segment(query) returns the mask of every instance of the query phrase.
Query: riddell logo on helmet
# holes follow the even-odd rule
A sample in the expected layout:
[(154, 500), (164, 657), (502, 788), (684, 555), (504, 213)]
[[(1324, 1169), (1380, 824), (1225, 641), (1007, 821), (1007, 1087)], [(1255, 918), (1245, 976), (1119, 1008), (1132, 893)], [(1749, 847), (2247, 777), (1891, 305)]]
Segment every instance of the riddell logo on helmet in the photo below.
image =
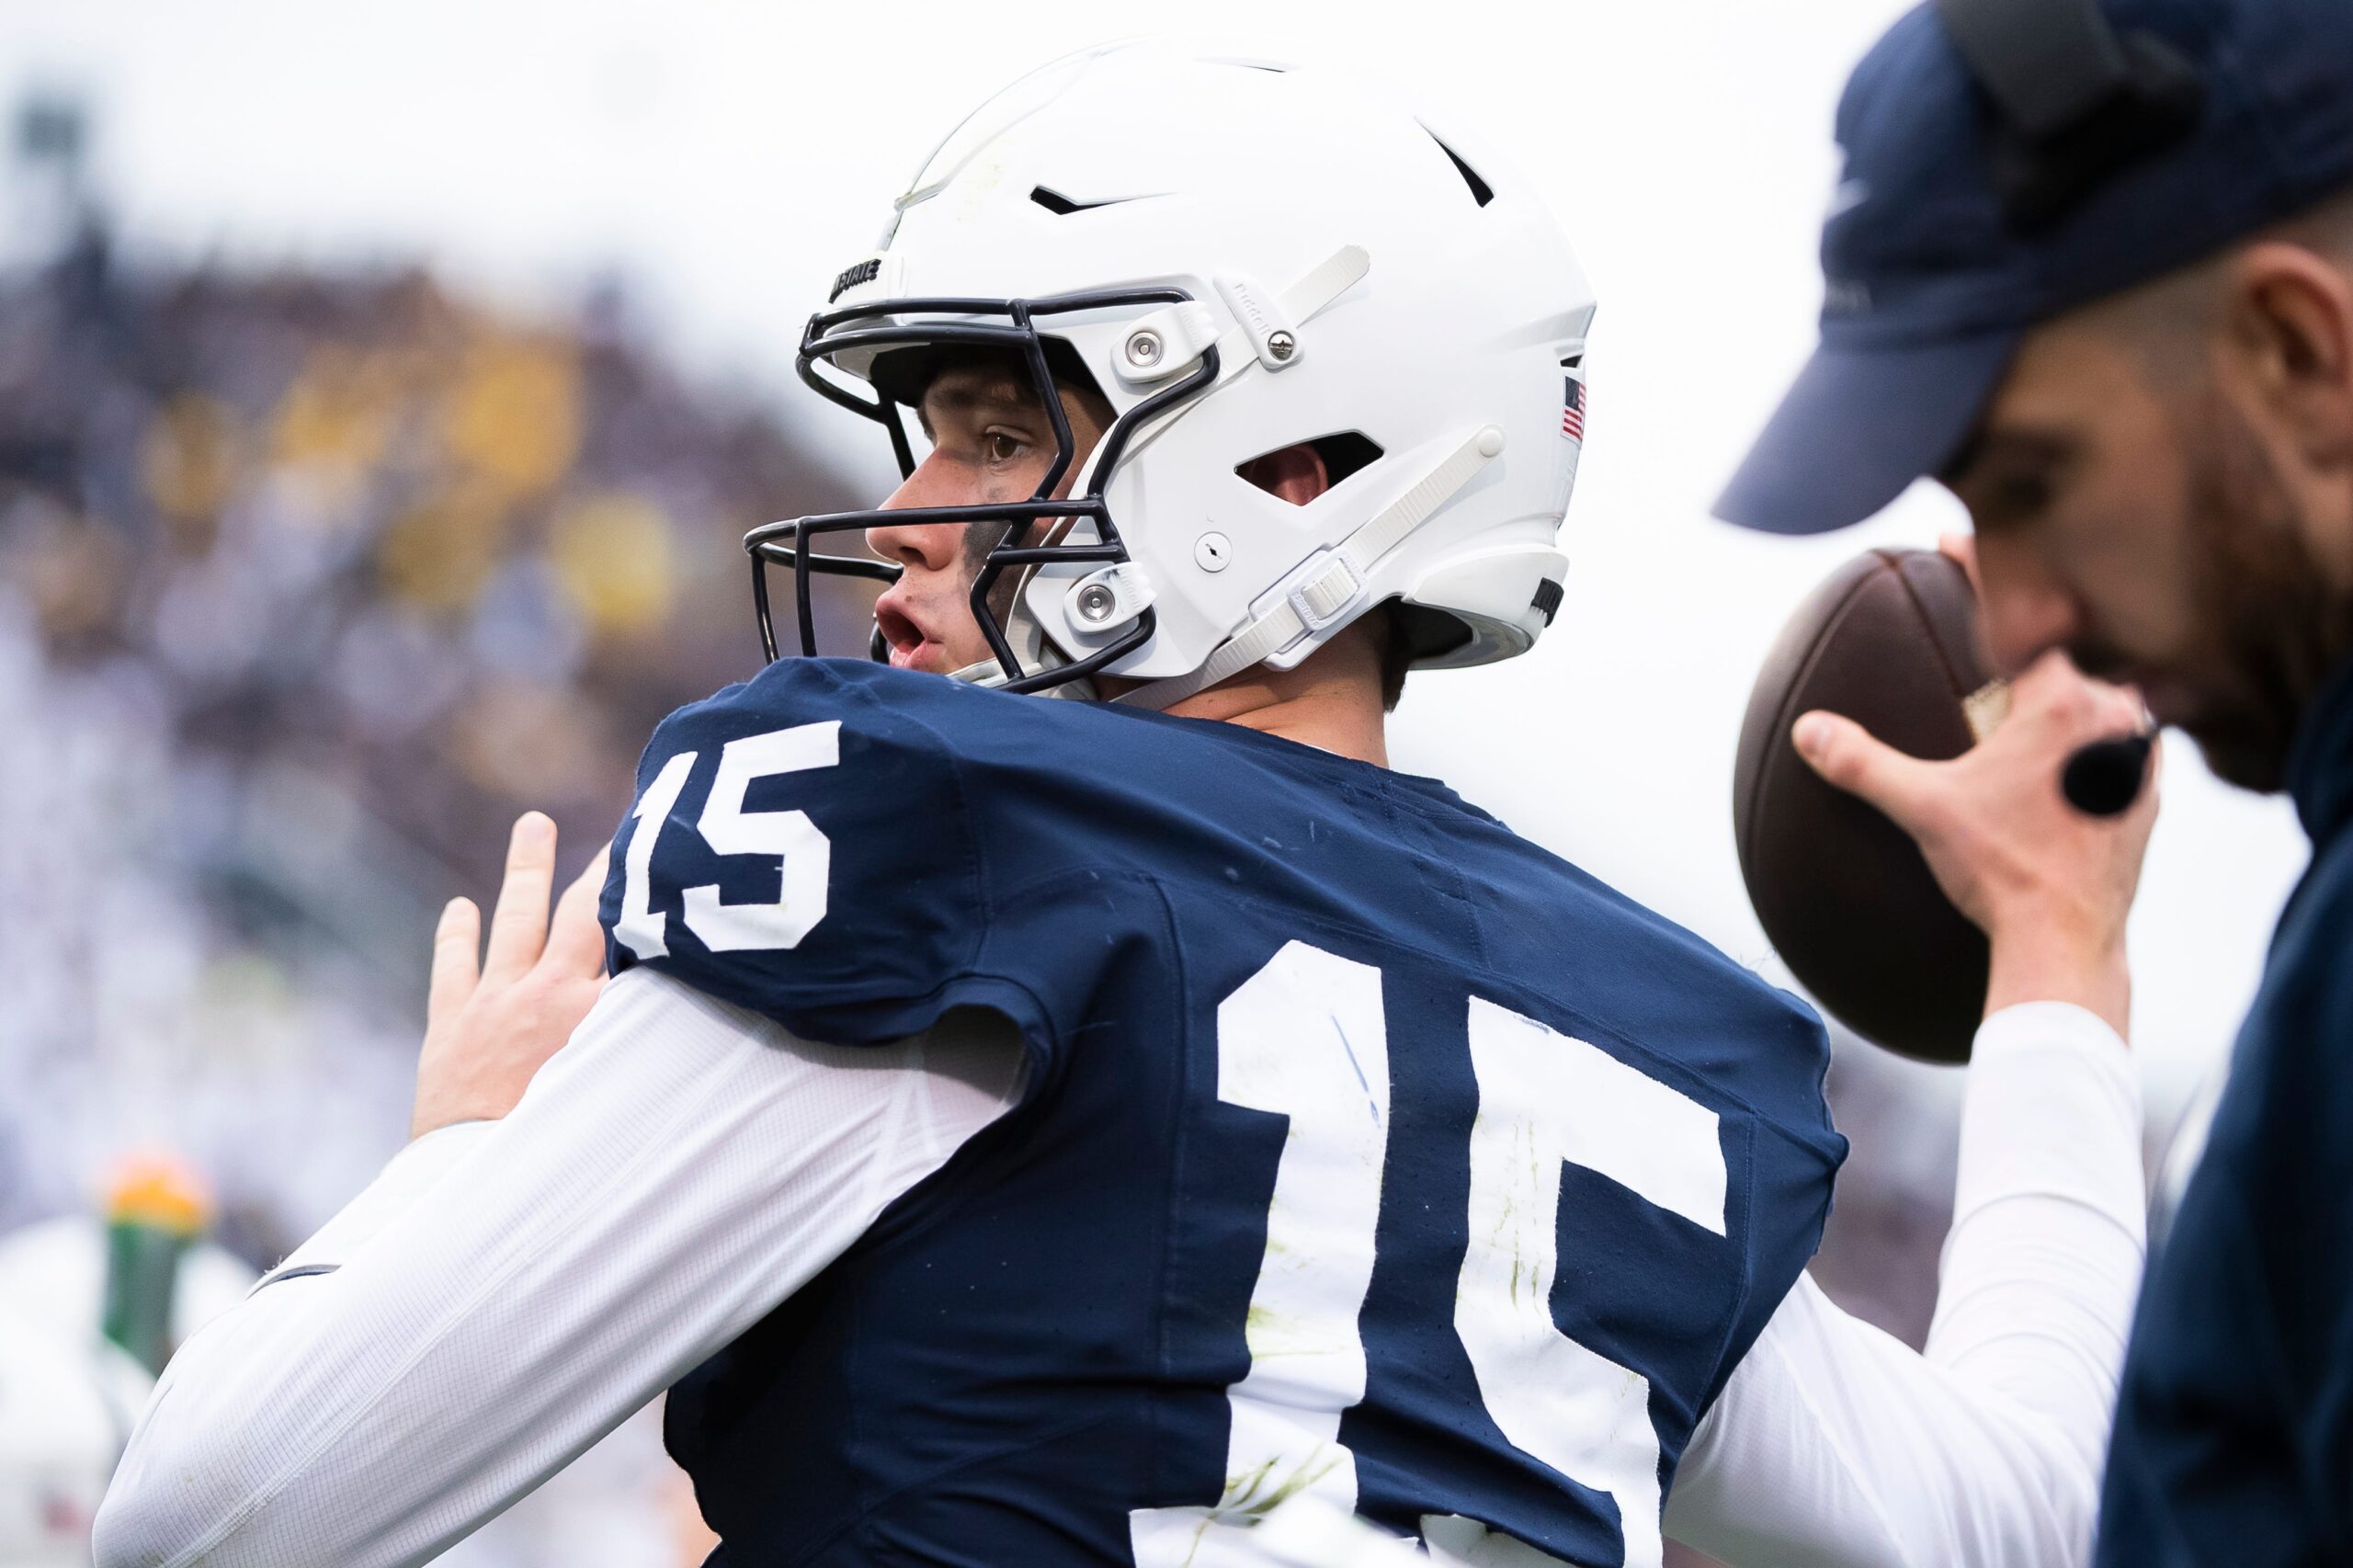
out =
[(835, 302), (845, 291), (872, 280), (880, 274), (881, 257), (868, 257), (839, 273), (828, 298), (827, 303)]
[(1252, 279), (1231, 274), (1215, 278), (1215, 284), (1237, 320), (1255, 339), (1264, 341), (1279, 324), (1259, 297), (1259, 291)]

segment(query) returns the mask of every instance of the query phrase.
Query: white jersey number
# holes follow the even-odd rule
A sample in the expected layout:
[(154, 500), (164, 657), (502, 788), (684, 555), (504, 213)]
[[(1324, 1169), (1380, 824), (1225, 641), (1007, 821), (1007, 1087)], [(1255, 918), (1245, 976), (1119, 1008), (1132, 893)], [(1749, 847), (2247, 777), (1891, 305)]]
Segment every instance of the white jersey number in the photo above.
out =
[[(771, 903), (723, 903), (716, 884), (684, 889), (682, 914), (688, 930), (712, 952), (792, 949), (807, 937), (826, 914), (831, 842), (801, 811), (751, 812), (743, 808), (750, 786), (759, 779), (796, 771), (839, 766), (839, 721), (824, 721), (728, 742), (696, 828), (715, 853), (727, 856), (763, 856), (780, 866), (779, 895)], [(625, 856), (623, 911), (614, 928), (615, 938), (643, 960), (667, 954), (666, 916), (652, 907), (651, 867), (657, 836), (668, 822), (699, 754), (685, 751), (668, 759), (631, 812), (637, 823)]]
[[(1219, 1007), (1220, 1100), (1287, 1117), (1289, 1125), (1270, 1204), (1266, 1247), (1245, 1320), (1250, 1370), (1227, 1391), (1233, 1416), (1224, 1494), (1215, 1506), (1139, 1510), (1131, 1518), (1138, 1568), (1254, 1561), (1245, 1531), (1278, 1504), (1303, 1494), (1326, 1507), (1353, 1512), (1357, 1498), (1355, 1456), (1337, 1437), (1342, 1412), (1363, 1399), (1368, 1373), (1358, 1320), (1371, 1280), (1391, 1117), (1387, 1037), (1379, 970), (1292, 941)], [(1575, 1163), (1718, 1234), (1723, 1234), (1727, 1176), (1714, 1112), (1593, 1046), (1480, 998), (1470, 999), (1467, 1024), (1480, 1104), (1470, 1142), (1469, 1244), (1459, 1280), (1454, 1327), (1474, 1370), (1483, 1405), (1508, 1441), (1556, 1471), (1616, 1500), (1627, 1568), (1655, 1568), (1661, 1560), (1658, 1441), (1649, 1415), (1647, 1381), (1563, 1335), (1550, 1313), (1563, 1165)], [(1462, 1518), (1424, 1517), (1425, 1540), (1438, 1561), (1534, 1564), (1552, 1561)]]

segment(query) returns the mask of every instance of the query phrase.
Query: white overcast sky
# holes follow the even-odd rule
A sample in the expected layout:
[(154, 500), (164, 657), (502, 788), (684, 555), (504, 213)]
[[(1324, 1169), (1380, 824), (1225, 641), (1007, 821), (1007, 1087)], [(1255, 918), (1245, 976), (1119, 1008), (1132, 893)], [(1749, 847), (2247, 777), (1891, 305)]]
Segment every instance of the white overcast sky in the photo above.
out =
[[(1844, 74), (1904, 5), (1895, 0), (1462, 0), (1413, 8), (1282, 0), (1197, 0), (1180, 8), (1109, 0), (1005, 0), (964, 5), (430, 0), (324, 6), (306, 0), (0, 0), (0, 103), (32, 85), (81, 94), (97, 112), (96, 173), (131, 239), (177, 254), (269, 260), (426, 259), (476, 287), (525, 302), (613, 270), (630, 277), (675, 349), (703, 369), (771, 383), (786, 408), (791, 346), (835, 270), (870, 246), (890, 199), (944, 131), (995, 85), (1085, 41), (1174, 27), (1358, 62), (1481, 127), (1542, 186), (1599, 289), (1589, 448), (1565, 539), (1574, 564), (1560, 620), (1535, 656), (1485, 671), (1425, 677), (1399, 713), (1395, 761), (1441, 778), (1537, 838), (1753, 963), (1768, 955), (1738, 881), (1727, 805), (1733, 745), (1750, 680), (1779, 622), (1822, 574), (1871, 543), (1929, 543), (1958, 514), (1924, 488), (1869, 528), (1809, 543), (1748, 538), (1708, 520), (1705, 507), (1813, 339), (1815, 230), (1836, 176), (1828, 126)], [(2304, 855), (2288, 809), (2224, 790), (2177, 744), (2135, 933), (2137, 1040), (2161, 1115), (2218, 1062), (2252, 991), (2273, 916)], [(845, 417), (846, 465), (886, 468)]]

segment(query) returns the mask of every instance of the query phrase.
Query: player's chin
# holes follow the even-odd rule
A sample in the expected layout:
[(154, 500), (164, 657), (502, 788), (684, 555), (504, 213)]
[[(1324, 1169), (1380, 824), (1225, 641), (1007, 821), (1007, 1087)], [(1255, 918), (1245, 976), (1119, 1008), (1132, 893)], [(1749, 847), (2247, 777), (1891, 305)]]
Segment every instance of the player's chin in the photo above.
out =
[(2185, 733), (2198, 746), (2211, 771), (2227, 784), (2259, 793), (2276, 793), (2286, 787), (2290, 756), (2296, 731), (2292, 714), (2267, 710), (2252, 704), (2242, 707), (2212, 704), (2177, 718), (2159, 713), (2160, 722)]

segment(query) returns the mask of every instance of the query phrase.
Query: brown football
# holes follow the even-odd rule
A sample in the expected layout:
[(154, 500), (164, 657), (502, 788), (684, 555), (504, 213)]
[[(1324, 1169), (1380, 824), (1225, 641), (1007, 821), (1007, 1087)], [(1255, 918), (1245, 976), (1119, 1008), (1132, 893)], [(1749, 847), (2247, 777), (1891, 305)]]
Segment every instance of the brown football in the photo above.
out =
[(1821, 1006), (1857, 1033), (1907, 1056), (1945, 1063), (1966, 1061), (1982, 1012), (1988, 975), (1988, 946), (1982, 933), (1944, 896), (1914, 841), (1872, 806), (1822, 781), (1794, 751), (1790, 731), (1802, 713), (1823, 709), (1850, 717), (1884, 743), (1922, 759), (1947, 760), (1965, 752), (1997, 716), (2003, 695), (1980, 653), (1973, 593), (1961, 566), (1935, 551), (1881, 550), (1851, 561), (1823, 584), (1791, 619), (1766, 662), (1753, 692), (1739, 744), (1734, 782), (1734, 839), (1746, 887), (1763, 927), (1793, 976)]

